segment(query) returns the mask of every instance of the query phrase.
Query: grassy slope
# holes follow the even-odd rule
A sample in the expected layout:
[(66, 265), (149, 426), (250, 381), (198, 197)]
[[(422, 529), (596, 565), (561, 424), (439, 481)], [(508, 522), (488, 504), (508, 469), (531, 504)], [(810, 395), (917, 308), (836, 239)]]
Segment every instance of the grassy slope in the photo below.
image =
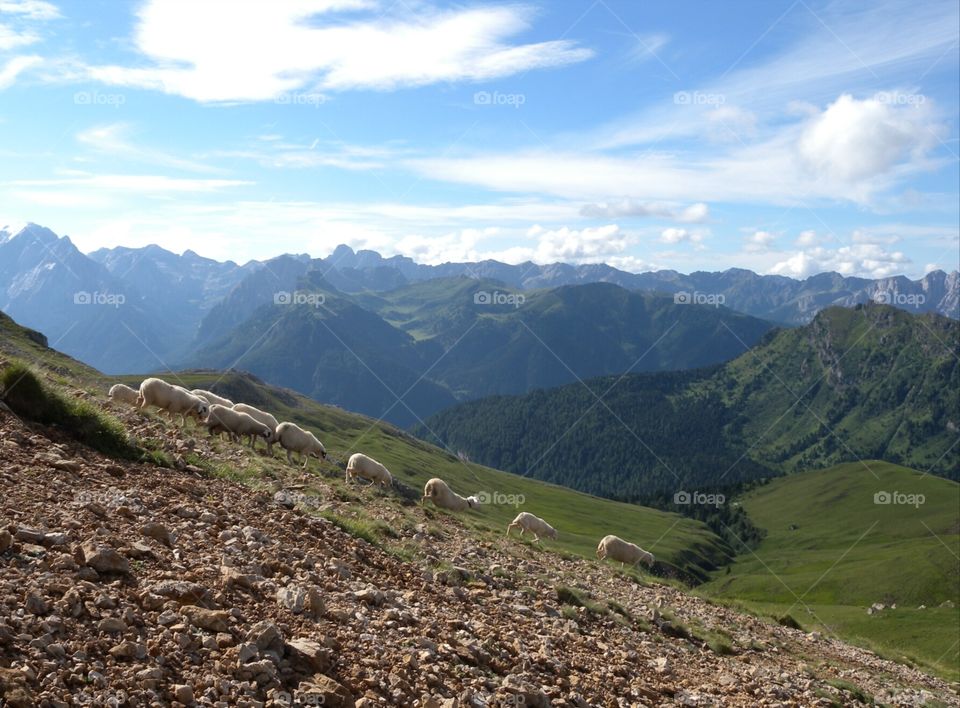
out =
[[(561, 531), (557, 543), (548, 542), (549, 547), (592, 558), (599, 538), (611, 532), (649, 546), (666, 565), (674, 565), (695, 576), (706, 577), (707, 570), (726, 560), (719, 538), (699, 522), (644, 507), (617, 503), (478, 465), (464, 463), (451, 454), (423, 442), (389, 425), (330, 406), (326, 406), (288, 390), (266, 385), (246, 375), (205, 372), (166, 377), (190, 388), (214, 388), (238, 400), (243, 400), (270, 410), (281, 420), (291, 420), (315, 430), (330, 454), (325, 470), (329, 475), (340, 474), (334, 464), (344, 467), (346, 458), (354, 451), (362, 451), (386, 463), (398, 480), (419, 491), (431, 476), (444, 478), (463, 495), (482, 492), (525, 496), (525, 509), (549, 519)], [(70, 390), (85, 389), (103, 398), (110, 384), (121, 380), (135, 386), (141, 377), (108, 378), (85, 365), (39, 343), (36, 336), (0, 313), (0, 358), (16, 358), (41, 371), (45, 380)], [(481, 533), (500, 533), (519, 510), (508, 505), (488, 505), (463, 517)], [(255, 459), (256, 471), (275, 476), (291, 472), (289, 466), (279, 455), (275, 460)], [(250, 478), (249, 471), (234, 471), (238, 477)]]
[(767, 343), (727, 363), (715, 379), (736, 411), (745, 413), (743, 427), (733, 435), (755, 449), (752, 455), (757, 461), (790, 472), (835, 464), (852, 458), (851, 449), (861, 457), (896, 459), (924, 470), (934, 467), (941, 476), (957, 475), (956, 458), (944, 454), (954, 443), (958, 431), (943, 422), (956, 419), (960, 373), (955, 350), (960, 332), (956, 321), (933, 315), (915, 315), (887, 306), (874, 305), (857, 309), (835, 307), (822, 311), (808, 327), (781, 331)]
[[(244, 375), (193, 372), (178, 375), (177, 380), (189, 388), (206, 388), (215, 384), (217, 391), (236, 400), (245, 400), (272, 412), (279, 420), (290, 420), (314, 430), (327, 448), (329, 464), (324, 467), (332, 473), (336, 463), (342, 468), (352, 452), (361, 451), (383, 462), (399, 481), (419, 491), (430, 477), (440, 477), (448, 481), (455, 490), (464, 495), (485, 491), (490, 494), (523, 495), (527, 503), (520, 509), (507, 505), (485, 505), (478, 511), (469, 512), (466, 517), (480, 530), (501, 532), (520, 510), (526, 510), (550, 520), (561, 531), (558, 541), (549, 545), (578, 555), (593, 557), (598, 540), (607, 533), (613, 533), (653, 548), (659, 559), (698, 575), (708, 568), (724, 561), (718, 538), (702, 524), (676, 515), (638, 506), (614, 502), (474, 464), (462, 462), (455, 456), (417, 439), (392, 426), (330, 406), (322, 405), (288, 390), (252, 383), (252, 379)], [(290, 469), (278, 459), (272, 469)], [(135, 385), (137, 377), (120, 377)]]
[[(697, 592), (739, 602), (754, 610), (777, 615), (789, 613), (806, 629), (827, 631), (895, 657), (919, 662), (952, 679), (960, 677), (957, 638), (960, 627), (960, 582), (958, 509), (960, 505), (960, 485), (887, 462), (850, 463), (778, 479), (746, 495), (741, 502), (754, 522), (769, 533), (754, 554), (740, 556), (729, 572), (720, 572)], [(925, 495), (922, 506), (874, 504), (874, 494), (880, 491)], [(898, 608), (870, 616), (865, 609), (875, 602), (896, 603)], [(954, 607), (939, 607), (946, 602)]]

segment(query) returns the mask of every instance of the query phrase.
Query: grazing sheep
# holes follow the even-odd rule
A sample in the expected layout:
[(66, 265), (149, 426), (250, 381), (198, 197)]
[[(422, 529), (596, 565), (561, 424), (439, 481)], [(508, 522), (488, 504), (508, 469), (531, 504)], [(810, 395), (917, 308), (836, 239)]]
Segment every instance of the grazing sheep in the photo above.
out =
[(535, 541), (539, 541), (540, 534), (546, 536), (552, 539), (556, 540), (557, 536), (557, 531), (541, 518), (527, 512), (520, 512), (512, 522), (508, 525), (506, 535), (509, 535), (511, 529), (515, 527), (520, 528), (521, 537), (525, 531), (529, 531), (533, 533)]
[(299, 456), (303, 458), (303, 468), (306, 469), (308, 464), (310, 455), (314, 455), (319, 460), (326, 459), (326, 452), (322, 443), (311, 433), (290, 422), (285, 422), (277, 426), (275, 439), (287, 452), (287, 459), (290, 464), (294, 464), (291, 452), (297, 452)]
[(479, 500), (473, 496), (466, 498), (462, 497), (453, 491), (442, 479), (436, 478), (432, 478), (425, 484), (423, 496), (421, 502), (431, 498), (435, 506), (455, 511), (460, 511), (470, 508), (476, 508), (479, 504)]
[[(240, 412), (246, 413), (260, 422), (268, 426), (275, 432), (279, 424), (276, 418), (270, 414), (250, 405), (241, 403), (233, 405), (233, 409)], [(272, 456), (272, 440), (267, 442), (267, 449), (268, 455)]]
[(181, 424), (185, 424), (185, 414), (201, 420), (207, 415), (209, 408), (207, 401), (194, 395), (181, 387), (172, 385), (158, 378), (147, 378), (141, 383), (136, 405), (142, 410), (150, 406), (156, 406), (162, 411), (172, 415), (180, 415)]
[(632, 543), (627, 542), (614, 535), (607, 535), (599, 543), (596, 551), (598, 559), (603, 560), (608, 557), (614, 560), (620, 560), (622, 569), (624, 563), (635, 566), (640, 562), (646, 563), (651, 569), (655, 561), (653, 554)]
[(216, 404), (230, 408), (234, 406), (233, 402), (212, 392), (202, 389), (193, 389), (191, 393), (206, 400), (211, 404)]
[(139, 395), (138, 391), (122, 383), (114, 384), (109, 390), (108, 396), (111, 401), (127, 403), (131, 405), (137, 405), (137, 400)]
[(269, 426), (262, 423), (246, 413), (239, 412), (232, 408), (213, 403), (210, 408), (204, 424), (208, 429), (211, 436), (217, 433), (226, 432), (238, 439), (244, 435), (249, 436), (249, 446), (253, 449), (256, 437), (261, 437), (269, 443), (273, 441), (276, 432)]
[(389, 487), (393, 484), (393, 479), (391, 474), (384, 465), (373, 459), (361, 453), (355, 453), (349, 458), (346, 470), (346, 475), (345, 479), (348, 484), (353, 476), (369, 480), (373, 483), (378, 483), (385, 487)]

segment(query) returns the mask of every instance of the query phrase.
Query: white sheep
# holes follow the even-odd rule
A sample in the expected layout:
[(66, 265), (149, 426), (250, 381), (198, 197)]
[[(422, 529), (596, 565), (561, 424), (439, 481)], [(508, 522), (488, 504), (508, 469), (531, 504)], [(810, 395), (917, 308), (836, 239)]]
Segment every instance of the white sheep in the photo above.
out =
[(354, 453), (349, 459), (347, 464), (345, 481), (349, 483), (351, 478), (355, 477), (370, 480), (371, 483), (378, 483), (385, 487), (389, 487), (393, 484), (393, 479), (391, 474), (384, 465), (366, 455), (359, 453)]
[(326, 452), (322, 443), (311, 433), (290, 422), (284, 422), (277, 426), (275, 439), (287, 452), (287, 459), (290, 464), (294, 464), (291, 453), (296, 451), (303, 460), (303, 468), (306, 469), (308, 464), (310, 455), (314, 455), (317, 459), (322, 460), (326, 458)]
[(456, 511), (460, 511), (470, 508), (476, 508), (479, 504), (479, 500), (474, 496), (466, 498), (462, 497), (456, 493), (448, 486), (446, 482), (438, 478), (432, 478), (425, 484), (423, 496), (421, 502), (430, 499), (438, 507)]
[(114, 384), (109, 390), (108, 395), (110, 400), (117, 402), (121, 402), (133, 405), (137, 405), (137, 400), (139, 395), (138, 391), (122, 383)]
[(654, 555), (647, 551), (614, 535), (607, 535), (599, 542), (596, 553), (600, 561), (608, 557), (614, 560), (620, 560), (622, 569), (624, 563), (635, 566), (642, 561), (652, 568), (655, 561)]
[(204, 424), (208, 429), (212, 437), (215, 433), (226, 432), (233, 437), (239, 438), (245, 435), (249, 437), (249, 444), (252, 450), (256, 437), (261, 437), (269, 443), (273, 441), (275, 434), (274, 430), (251, 416), (229, 407), (216, 404), (211, 405)]
[(552, 539), (556, 540), (557, 536), (557, 531), (549, 524), (541, 518), (527, 512), (521, 512), (516, 517), (507, 527), (506, 535), (509, 535), (511, 529), (515, 527), (520, 528), (521, 537), (525, 531), (530, 531), (534, 536), (534, 541), (539, 541), (540, 535), (546, 536)]
[(234, 403), (230, 400), (204, 389), (193, 389), (191, 393), (206, 400), (211, 404), (216, 404), (230, 408), (234, 407)]
[(172, 385), (158, 378), (147, 378), (141, 383), (136, 404), (142, 411), (151, 406), (156, 406), (162, 411), (172, 415), (180, 415), (181, 424), (185, 424), (185, 415), (196, 417), (199, 421), (206, 416), (209, 410), (209, 405), (207, 401), (194, 395), (181, 387)]
[[(234, 410), (245, 413), (262, 423), (268, 426), (275, 432), (279, 424), (276, 418), (270, 414), (250, 405), (241, 403), (232, 405)], [(272, 447), (272, 440), (267, 442), (267, 451), (270, 456), (273, 456)]]

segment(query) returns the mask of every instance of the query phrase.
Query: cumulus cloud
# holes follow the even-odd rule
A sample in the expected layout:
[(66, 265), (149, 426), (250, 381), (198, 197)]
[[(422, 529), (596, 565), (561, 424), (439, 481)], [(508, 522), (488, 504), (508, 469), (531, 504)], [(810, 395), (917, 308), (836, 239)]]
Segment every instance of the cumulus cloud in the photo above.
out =
[(798, 142), (798, 150), (803, 161), (815, 174), (842, 181), (854, 181), (874, 177), (887, 171), (911, 153), (923, 150), (933, 137), (923, 105), (898, 105), (884, 101), (879, 97), (858, 100), (848, 94), (843, 94), (822, 113), (813, 118), (805, 128)]
[(667, 228), (662, 231), (660, 237), (661, 242), (669, 244), (676, 244), (686, 240), (689, 238), (689, 233), (686, 229), (678, 228)]
[(659, 239), (662, 243), (674, 245), (684, 242), (691, 242), (695, 244), (700, 244), (703, 239), (703, 233), (696, 231), (692, 231), (682, 228), (671, 227), (663, 230), (660, 235)]
[(496, 236), (499, 232), (499, 228), (492, 227), (483, 229), (468, 228), (440, 236), (429, 236), (414, 234), (405, 236), (396, 243), (396, 251), (412, 258), (417, 262), (433, 265), (448, 262), (481, 260), (483, 256), (478, 250), (478, 246), (483, 240)]
[(774, 234), (762, 230), (758, 230), (745, 239), (745, 249), (749, 252), (764, 252), (768, 250), (776, 238)]
[(799, 278), (805, 278), (817, 273), (833, 271), (846, 276), (857, 276), (869, 278), (881, 278), (903, 273), (912, 262), (905, 254), (899, 251), (888, 251), (880, 244), (856, 244), (831, 250), (816, 247), (799, 251), (792, 256), (775, 264), (768, 272)]
[(609, 257), (623, 254), (629, 244), (629, 238), (616, 224), (586, 228), (578, 230), (565, 227), (549, 230), (537, 225), (528, 230), (528, 237), (535, 237), (539, 243), (530, 259), (541, 264), (560, 261), (574, 263), (600, 262)]
[(390, 89), (453, 81), (478, 81), (587, 60), (593, 53), (568, 39), (525, 44), (510, 43), (508, 39), (530, 28), (532, 16), (530, 8), (519, 5), (442, 9), (418, 4), (416, 13), (400, 14), (405, 6), (381, 4), (372, 0), (300, 0), (280, 4), (271, 0), (209, 0), (200, 4), (189, 0), (149, 0), (138, 12), (135, 45), (154, 65), (132, 67), (115, 65), (91, 67), (91, 76), (106, 83), (144, 87), (207, 102), (274, 100), (302, 90)]
[(709, 208), (707, 204), (700, 202), (682, 208), (674, 204), (668, 204), (660, 202), (648, 202), (635, 199), (626, 198), (618, 201), (609, 201), (605, 203), (594, 203), (584, 205), (581, 210), (581, 216), (593, 218), (652, 217), (666, 218), (684, 223), (699, 223), (707, 220), (709, 213)]
[(803, 247), (808, 247), (818, 245), (822, 240), (814, 230), (805, 230), (800, 233), (795, 241), (795, 245)]

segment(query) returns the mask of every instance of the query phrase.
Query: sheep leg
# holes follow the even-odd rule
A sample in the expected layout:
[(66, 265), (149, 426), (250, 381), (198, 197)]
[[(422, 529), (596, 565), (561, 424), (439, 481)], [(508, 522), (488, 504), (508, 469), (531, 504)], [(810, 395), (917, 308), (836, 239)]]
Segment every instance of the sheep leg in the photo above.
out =
[(306, 470), (309, 462), (309, 454), (302, 454), (301, 452), (302, 459), (303, 457), (303, 462), (302, 469)]
[(506, 532), (505, 536), (509, 536), (511, 529), (515, 527), (515, 524), (511, 522), (508, 526)]
[(287, 460), (288, 460), (288, 464), (293, 465), (294, 465), (294, 462), (292, 457), (291, 450), (288, 449), (286, 452)]
[(535, 532), (534, 535), (534, 541), (535, 543), (539, 543), (540, 541), (539, 537)]

